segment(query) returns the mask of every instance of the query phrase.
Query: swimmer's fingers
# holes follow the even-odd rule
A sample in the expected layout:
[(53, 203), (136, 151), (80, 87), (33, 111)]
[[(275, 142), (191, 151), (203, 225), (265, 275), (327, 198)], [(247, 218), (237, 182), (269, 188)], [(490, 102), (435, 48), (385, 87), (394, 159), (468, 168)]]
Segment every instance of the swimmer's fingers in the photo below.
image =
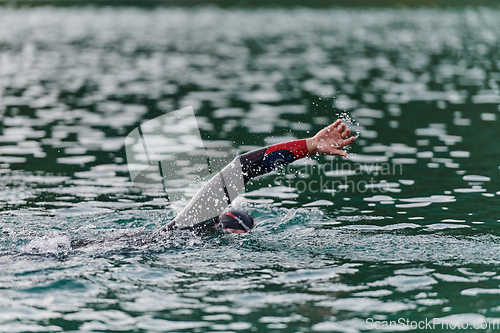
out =
[(334, 129), (338, 127), (342, 122), (342, 120), (341, 119), (337, 119), (334, 123), (328, 126), (330, 128)]
[(344, 139), (348, 138), (351, 132), (351, 131), (348, 127), (346, 130), (341, 133), (341, 137)]
[(346, 158), (348, 157), (348, 156), (347, 152), (341, 149), (333, 148), (328, 152), (328, 155), (337, 155), (342, 156)]
[(335, 131), (342, 132), (341, 127), (344, 126), (345, 126), (342, 121), (341, 119), (337, 119), (335, 122), (326, 127), (326, 128), (328, 131), (329, 132)]
[(339, 150), (340, 152), (341, 153), (337, 154), (345, 158), (348, 158), (348, 154), (347, 152), (343, 150)]
[(346, 127), (345, 123), (342, 122), (338, 128), (337, 129), (339, 133), (343, 133), (345, 131)]
[(355, 137), (351, 137), (347, 139), (342, 141), (338, 146), (329, 148), (325, 153), (331, 155), (337, 155), (342, 156), (346, 158), (348, 157), (348, 153), (340, 148), (347, 146), (353, 143), (356, 139)]
[(342, 146), (346, 146), (352, 144), (356, 139), (356, 137), (350, 137), (350, 138), (343, 140)]

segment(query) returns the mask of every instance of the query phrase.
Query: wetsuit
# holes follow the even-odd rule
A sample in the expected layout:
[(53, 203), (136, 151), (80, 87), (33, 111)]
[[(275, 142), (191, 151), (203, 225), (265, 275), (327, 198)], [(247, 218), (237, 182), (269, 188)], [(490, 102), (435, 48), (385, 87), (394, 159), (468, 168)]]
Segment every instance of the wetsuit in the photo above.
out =
[(268, 173), (280, 167), (290, 163), (298, 159), (305, 157), (309, 155), (305, 139), (277, 144), (243, 154), (237, 157), (239, 160), (242, 168), (245, 185), (251, 178)]
[(272, 145), (246, 153), (236, 157), (232, 162), (208, 181), (195, 195), (182, 211), (168, 224), (160, 228), (157, 232), (162, 232), (174, 229), (211, 229), (218, 221), (218, 215), (222, 213), (227, 206), (235, 199), (244, 188), (245, 184), (251, 179), (257, 176), (266, 174), (298, 159), (303, 158), (309, 155), (305, 139)]

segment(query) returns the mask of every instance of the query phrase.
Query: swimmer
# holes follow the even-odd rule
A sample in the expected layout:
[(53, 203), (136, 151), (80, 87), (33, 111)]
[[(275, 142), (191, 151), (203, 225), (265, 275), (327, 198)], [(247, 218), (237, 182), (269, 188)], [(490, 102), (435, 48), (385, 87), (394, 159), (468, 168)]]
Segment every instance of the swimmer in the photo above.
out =
[(155, 233), (162, 233), (177, 229), (185, 229), (197, 232), (204, 232), (218, 230), (233, 233), (246, 233), (254, 227), (254, 220), (250, 215), (242, 211), (234, 210), (223, 212), (248, 181), (256, 176), (263, 175), (301, 158), (322, 154), (348, 157), (346, 150), (340, 149), (353, 143), (356, 138), (352, 136), (349, 128), (340, 119), (319, 131), (316, 135), (310, 138), (282, 143), (248, 152), (237, 157), (227, 166), (207, 182), (195, 195), (186, 206), (171, 222), (155, 231)]

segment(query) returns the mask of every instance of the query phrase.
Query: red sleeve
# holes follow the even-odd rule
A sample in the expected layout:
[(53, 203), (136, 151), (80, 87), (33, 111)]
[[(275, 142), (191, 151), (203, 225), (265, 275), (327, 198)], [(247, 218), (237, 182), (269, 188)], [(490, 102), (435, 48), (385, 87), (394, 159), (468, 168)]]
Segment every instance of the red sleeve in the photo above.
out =
[(310, 155), (307, 148), (306, 139), (300, 139), (302, 140), (298, 140), (282, 143), (277, 144), (269, 146), (265, 153), (265, 154), (269, 154), (275, 151), (280, 150), (289, 150), (295, 155), (296, 159), (299, 159)]

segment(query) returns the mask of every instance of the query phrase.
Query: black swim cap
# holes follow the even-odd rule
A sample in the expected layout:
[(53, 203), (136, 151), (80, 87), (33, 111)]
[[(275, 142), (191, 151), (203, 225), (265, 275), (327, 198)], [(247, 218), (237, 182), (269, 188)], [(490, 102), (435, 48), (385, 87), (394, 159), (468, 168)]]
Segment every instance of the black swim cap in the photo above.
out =
[(219, 219), (223, 227), (224, 228), (228, 228), (247, 231), (248, 232), (254, 225), (254, 221), (252, 217), (244, 211), (234, 210), (230, 210), (226, 212), (219, 215)]

